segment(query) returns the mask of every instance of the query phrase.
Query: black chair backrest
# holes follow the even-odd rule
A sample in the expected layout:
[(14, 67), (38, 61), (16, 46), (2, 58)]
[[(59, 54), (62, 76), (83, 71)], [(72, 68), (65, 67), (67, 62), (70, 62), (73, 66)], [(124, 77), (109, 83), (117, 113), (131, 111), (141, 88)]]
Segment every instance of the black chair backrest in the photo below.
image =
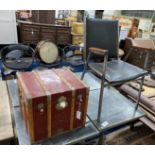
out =
[(1, 56), (3, 64), (8, 68), (15, 70), (25, 70), (29, 68), (32, 64), (34, 59), (35, 53), (35, 52), (30, 46), (18, 44), (14, 44), (16, 45), (10, 45), (5, 47), (1, 49)]
[(118, 56), (119, 38), (119, 26), (118, 21), (114, 20), (109, 20), (95, 19), (87, 18), (86, 21), (86, 31), (85, 38), (86, 36), (85, 44), (86, 54), (86, 58), (88, 55), (88, 51), (89, 47), (94, 47), (106, 49), (109, 51), (109, 58), (116, 58), (117, 60)]

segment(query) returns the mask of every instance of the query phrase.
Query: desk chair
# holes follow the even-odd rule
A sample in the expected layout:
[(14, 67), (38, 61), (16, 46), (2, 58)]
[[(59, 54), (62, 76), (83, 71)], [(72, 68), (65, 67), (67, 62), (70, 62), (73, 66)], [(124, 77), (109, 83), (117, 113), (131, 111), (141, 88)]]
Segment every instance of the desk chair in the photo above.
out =
[[(81, 79), (83, 79), (85, 74), (88, 70), (88, 66), (90, 70), (91, 71), (101, 78), (101, 84), (99, 102), (98, 110), (97, 121), (100, 122), (101, 113), (103, 96), (104, 88), (105, 86), (110, 85), (115, 86), (123, 83), (129, 81), (142, 77), (141, 79), (141, 83), (138, 96), (137, 99), (137, 103), (135, 107), (135, 110), (137, 110), (141, 93), (142, 88), (144, 80), (144, 77), (147, 73), (147, 71), (127, 63), (123, 61), (118, 58), (119, 40), (119, 26), (118, 21), (111, 20), (91, 19), (87, 18), (86, 20), (85, 43), (86, 54), (87, 60), (86, 60), (84, 69), (82, 74)], [(89, 60), (94, 56), (98, 55), (100, 57), (104, 59), (104, 61), (100, 63), (93, 63)], [(147, 54), (145, 61), (144, 68), (146, 68), (147, 63), (148, 59), (148, 55)], [(109, 84), (105, 84), (105, 80), (107, 83)]]

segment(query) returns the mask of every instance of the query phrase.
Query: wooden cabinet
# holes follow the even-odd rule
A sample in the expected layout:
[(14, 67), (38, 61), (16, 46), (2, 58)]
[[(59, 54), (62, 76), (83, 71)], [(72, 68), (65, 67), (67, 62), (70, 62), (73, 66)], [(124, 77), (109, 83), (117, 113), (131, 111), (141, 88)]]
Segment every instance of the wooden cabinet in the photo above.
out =
[(19, 22), (18, 25), (18, 32), (19, 42), (22, 43), (37, 44), (39, 41), (44, 40), (49, 40), (56, 44), (71, 44), (71, 27), (65, 26), (53, 25), (47, 24), (31, 23), (23, 22)]
[(38, 41), (39, 43), (40, 33), (40, 27), (38, 26), (32, 25), (28, 25), (24, 24), (26, 25), (21, 25), (20, 30), (20, 35), (19, 39), (20, 37), (20, 42), (27, 43), (32, 43), (37, 44)]
[(42, 26), (40, 31), (41, 31), (40, 35), (41, 34), (40, 38), (41, 36), (41, 40), (49, 40), (53, 42), (53, 43), (57, 43), (56, 40), (56, 27), (48, 27)]

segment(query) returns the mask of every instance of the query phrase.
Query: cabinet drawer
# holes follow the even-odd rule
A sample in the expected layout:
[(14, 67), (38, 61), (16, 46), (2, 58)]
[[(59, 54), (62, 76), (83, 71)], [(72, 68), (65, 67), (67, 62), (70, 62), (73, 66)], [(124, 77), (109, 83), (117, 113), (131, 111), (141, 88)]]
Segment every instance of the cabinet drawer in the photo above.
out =
[(45, 26), (41, 27), (41, 32), (44, 33), (56, 33), (56, 28), (54, 27), (43, 27)]
[(39, 26), (33, 25), (22, 25), (21, 28), (22, 31), (33, 31), (31, 30), (35, 31), (38, 31), (39, 33), (40, 27)]
[(70, 34), (71, 33), (71, 29), (69, 28), (57, 28), (57, 33), (66, 34)]
[(33, 43), (36, 42), (34, 43), (39, 42), (39, 36), (40, 38), (39, 32), (35, 32), (31, 33), (30, 31), (22, 31), (21, 35), (21, 39), (20, 42), (27, 43), (27, 42), (32, 43)]
[(34, 38), (39, 38), (39, 32), (32, 32), (28, 31), (24, 31), (20, 34), (22, 34), (22, 38), (31, 38), (29, 39)]

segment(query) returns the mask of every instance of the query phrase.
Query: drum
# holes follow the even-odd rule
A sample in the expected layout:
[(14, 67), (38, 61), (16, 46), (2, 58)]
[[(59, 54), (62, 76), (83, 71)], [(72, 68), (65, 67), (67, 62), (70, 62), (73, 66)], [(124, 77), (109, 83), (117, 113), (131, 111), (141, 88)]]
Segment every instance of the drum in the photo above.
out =
[(47, 64), (50, 64), (55, 62), (58, 58), (58, 50), (57, 46), (53, 43), (49, 41), (40, 41), (37, 45), (36, 50), (39, 57), (41, 61)]
[(4, 65), (8, 68), (15, 70), (25, 70), (29, 68), (32, 64), (34, 59), (35, 53), (35, 51), (29, 46), (20, 44), (16, 44), (14, 45), (10, 45), (3, 48), (2, 48), (0, 52), (1, 52), (2, 61)]

